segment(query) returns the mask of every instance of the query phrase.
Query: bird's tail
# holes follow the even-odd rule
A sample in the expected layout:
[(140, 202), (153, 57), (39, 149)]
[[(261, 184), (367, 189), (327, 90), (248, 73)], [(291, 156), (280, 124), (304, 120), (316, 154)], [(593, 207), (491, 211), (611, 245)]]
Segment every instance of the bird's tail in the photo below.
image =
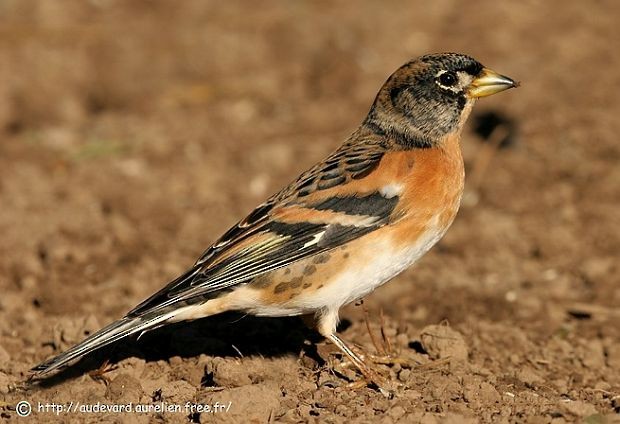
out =
[(57, 356), (49, 359), (31, 369), (34, 378), (39, 378), (49, 374), (90, 353), (100, 348), (133, 334), (151, 329), (160, 325), (167, 321), (175, 315), (176, 311), (168, 313), (147, 313), (139, 316), (131, 317), (125, 317), (112, 323), (89, 336), (83, 341)]

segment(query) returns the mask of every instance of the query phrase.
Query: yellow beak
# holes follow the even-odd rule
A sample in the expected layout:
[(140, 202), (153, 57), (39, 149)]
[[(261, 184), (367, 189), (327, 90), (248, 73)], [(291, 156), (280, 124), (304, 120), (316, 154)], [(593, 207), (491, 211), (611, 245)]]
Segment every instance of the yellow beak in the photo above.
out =
[(476, 98), (485, 97), (511, 88), (518, 87), (519, 83), (506, 76), (501, 75), (487, 68), (483, 68), (479, 76), (474, 79), (471, 83), (468, 90), (469, 96)]

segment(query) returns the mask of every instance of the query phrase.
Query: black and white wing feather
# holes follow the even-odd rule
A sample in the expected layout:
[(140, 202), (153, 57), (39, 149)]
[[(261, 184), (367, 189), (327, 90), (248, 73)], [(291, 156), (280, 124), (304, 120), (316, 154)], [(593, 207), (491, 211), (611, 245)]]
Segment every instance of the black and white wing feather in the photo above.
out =
[(321, 163), (303, 174), (285, 190), (273, 196), (232, 228), (206, 251), (189, 271), (140, 304), (130, 312), (128, 316), (135, 316), (154, 309), (166, 309), (178, 303), (185, 304), (192, 299), (199, 300), (278, 268), (284, 267), (304, 258), (332, 249), (370, 232), (387, 223), (392, 212), (398, 201), (398, 197), (386, 198), (377, 192), (361, 195), (340, 196), (334, 195), (322, 196), (328, 189), (367, 177), (376, 168), (386, 150), (379, 143), (367, 143), (353, 147), (346, 144)]

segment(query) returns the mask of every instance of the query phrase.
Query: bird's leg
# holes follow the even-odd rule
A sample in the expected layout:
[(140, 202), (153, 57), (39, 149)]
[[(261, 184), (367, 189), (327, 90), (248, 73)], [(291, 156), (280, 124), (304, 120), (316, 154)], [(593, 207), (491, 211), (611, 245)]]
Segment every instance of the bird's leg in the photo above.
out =
[[(381, 393), (387, 396), (389, 395), (390, 391), (387, 387), (388, 385), (384, 378), (382, 377), (366, 363), (362, 357), (357, 354), (341, 339), (335, 334), (326, 335), (326, 338), (336, 345), (347, 357), (355, 367), (359, 370), (366, 380), (367, 382), (376, 385)], [(360, 384), (354, 384), (354, 386), (358, 386)]]
[(364, 312), (366, 327), (372, 342), (377, 352), (377, 355), (368, 355), (371, 361), (377, 364), (392, 365), (396, 364), (405, 365), (410, 365), (410, 361), (395, 354), (391, 343), (385, 331), (385, 319), (382, 308), (380, 311), (380, 325), (381, 343), (378, 343), (370, 327), (368, 310), (364, 306)]
[(371, 330), (368, 310), (365, 304), (362, 304), (364, 314), (364, 318), (366, 326), (367, 331), (374, 346), (376, 350), (379, 355), (384, 355), (388, 353), (385, 349), (385, 339), (384, 335), (383, 326), (381, 331), (383, 338), (384, 336), (384, 341), (383, 345), (379, 344), (375, 338), (374, 334)]
[(383, 310), (381, 307), (380, 312), (380, 321), (381, 327), (380, 327), (382, 339), (383, 339), (384, 349), (387, 355), (392, 355), (393, 351), (391, 343), (388, 337), (385, 332), (385, 322)]
[(109, 385), (110, 379), (104, 374), (111, 372), (119, 367), (116, 365), (110, 365), (108, 359), (106, 359), (99, 368), (88, 373), (88, 374), (94, 381), (98, 381), (103, 382), (105, 386)]
[[(384, 396), (389, 397), (391, 394), (387, 381), (382, 377), (365, 362), (363, 354), (358, 354), (341, 339), (336, 335), (336, 328), (338, 320), (338, 309), (323, 311), (318, 318), (318, 329), (321, 334), (338, 348), (351, 362), (361, 373), (364, 377), (367, 383), (371, 383), (375, 385)], [(354, 383), (353, 386), (360, 386)]]

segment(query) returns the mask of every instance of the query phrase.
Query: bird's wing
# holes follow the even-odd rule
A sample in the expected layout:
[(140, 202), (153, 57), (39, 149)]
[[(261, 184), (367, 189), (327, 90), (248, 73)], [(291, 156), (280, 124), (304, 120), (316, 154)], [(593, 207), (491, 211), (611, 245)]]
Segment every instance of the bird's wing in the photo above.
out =
[(287, 188), (273, 196), (227, 232), (205, 252), (191, 269), (133, 309), (127, 316), (137, 316), (146, 312), (192, 302), (196, 298), (212, 297), (214, 293), (248, 281), (257, 276), (288, 265), (297, 261), (337, 247), (372, 231), (388, 223), (398, 200), (397, 196), (386, 197), (378, 191), (341, 195), (337, 195), (338, 190), (330, 190), (369, 177), (382, 159), (386, 149), (380, 142), (344, 145), (325, 160), (303, 174)]

